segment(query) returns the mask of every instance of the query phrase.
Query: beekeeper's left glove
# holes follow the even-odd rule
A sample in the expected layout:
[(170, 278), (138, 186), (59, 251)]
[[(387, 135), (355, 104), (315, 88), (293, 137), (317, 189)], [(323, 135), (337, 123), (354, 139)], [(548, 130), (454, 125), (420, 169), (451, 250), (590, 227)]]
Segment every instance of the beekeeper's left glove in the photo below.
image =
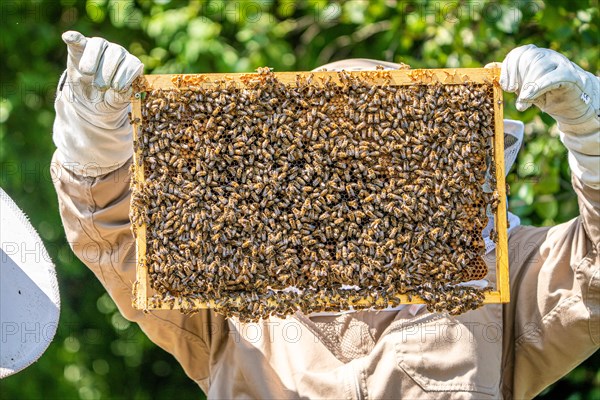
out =
[(526, 45), (512, 50), (506, 57), (502, 64), (500, 84), (505, 91), (517, 93), (516, 109), (523, 112), (533, 104), (551, 116), (557, 121), (562, 140), (569, 151), (569, 164), (574, 174), (585, 184), (596, 189), (600, 189), (600, 82), (599, 78), (581, 68), (562, 55), (552, 50), (540, 48), (533, 45)]

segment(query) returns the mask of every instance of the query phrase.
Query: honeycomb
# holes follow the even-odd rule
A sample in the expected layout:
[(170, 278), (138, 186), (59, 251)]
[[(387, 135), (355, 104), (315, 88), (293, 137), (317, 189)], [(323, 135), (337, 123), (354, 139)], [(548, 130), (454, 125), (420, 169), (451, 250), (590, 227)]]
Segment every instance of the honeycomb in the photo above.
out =
[(146, 88), (134, 144), (138, 168), (145, 179), (133, 179), (131, 216), (135, 236), (144, 229), (145, 253), (142, 262), (147, 270), (150, 304), (164, 304), (187, 311), (196, 311), (194, 304), (208, 304), (218, 312), (246, 320), (310, 312), (368, 308), (379, 309), (400, 304), (400, 295), (421, 297), (430, 310), (459, 314), (482, 305), (485, 290), (457, 284), (487, 276), (481, 232), (487, 223), (486, 207), (497, 207), (497, 195), (482, 188), (493, 159), (494, 113), (492, 83), (394, 85), (387, 71), (329, 73), (316, 78), (311, 74), (298, 74), (294, 83), (280, 81), (268, 68), (261, 71), (237, 82), (224, 79), (205, 86), (202, 79), (174, 78), (175, 89)]

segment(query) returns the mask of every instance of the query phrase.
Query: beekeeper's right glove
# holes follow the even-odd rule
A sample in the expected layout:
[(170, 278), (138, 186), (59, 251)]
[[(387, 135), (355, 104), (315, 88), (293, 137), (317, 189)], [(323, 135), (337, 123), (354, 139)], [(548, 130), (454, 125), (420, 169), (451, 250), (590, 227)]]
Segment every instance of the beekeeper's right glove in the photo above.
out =
[(61, 37), (68, 47), (67, 69), (61, 78), (55, 104), (56, 115), (54, 126), (53, 138), (58, 150), (58, 158), (65, 167), (80, 175), (91, 176), (99, 176), (119, 168), (132, 156), (132, 128), (128, 119), (132, 81), (143, 72), (143, 65), (140, 60), (118, 45), (97, 37), (87, 38), (77, 31), (67, 31)]

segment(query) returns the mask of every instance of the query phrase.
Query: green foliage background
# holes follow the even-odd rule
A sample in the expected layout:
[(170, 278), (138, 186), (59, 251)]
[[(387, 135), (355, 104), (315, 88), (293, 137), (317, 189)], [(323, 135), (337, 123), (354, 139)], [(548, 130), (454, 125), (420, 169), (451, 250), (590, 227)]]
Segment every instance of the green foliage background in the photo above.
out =
[[(216, 72), (251, 71), (260, 66), (271, 66), (277, 71), (311, 69), (321, 64), (344, 58), (363, 57), (407, 63), (414, 67), (479, 67), (490, 61), (501, 61), (512, 48), (529, 43), (558, 50), (585, 69), (598, 74), (598, 1), (590, 0), (561, 2), (523, 1), (402, 1), (398, 0), (354, 1), (214, 1), (124, 0), (50, 0), (28, 1), (4, 0), (0, 3), (1, 92), (0, 97), (0, 184), (32, 219), (57, 266), (62, 298), (61, 320), (56, 338), (40, 361), (21, 373), (0, 382), (1, 399), (66, 398), (98, 399), (103, 398), (149, 399), (154, 398), (201, 398), (201, 391), (184, 374), (173, 358), (148, 341), (137, 326), (125, 321), (90, 271), (75, 258), (66, 243), (48, 170), (54, 147), (51, 139), (55, 86), (66, 61), (66, 49), (60, 38), (62, 32), (73, 28), (89, 36), (101, 36), (123, 45), (145, 63), (147, 73)], [(557, 136), (553, 120), (535, 109), (520, 114), (513, 108), (514, 96), (506, 95), (506, 116), (526, 122), (526, 143), (518, 158), (518, 165), (508, 178), (512, 191), (510, 207), (526, 224), (551, 225), (569, 220), (578, 214), (576, 199), (571, 188), (565, 150)], [(596, 354), (542, 394), (539, 398), (600, 399), (600, 356)]]

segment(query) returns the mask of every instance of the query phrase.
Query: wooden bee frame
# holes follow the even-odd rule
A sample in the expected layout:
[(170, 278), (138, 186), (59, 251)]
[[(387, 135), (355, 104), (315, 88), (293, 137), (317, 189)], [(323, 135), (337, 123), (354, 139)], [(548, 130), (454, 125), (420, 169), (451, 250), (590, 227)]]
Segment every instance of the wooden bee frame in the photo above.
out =
[[(480, 69), (442, 69), (416, 70), (406, 69), (368, 72), (377, 80), (377, 74), (385, 73), (389, 85), (402, 86), (439, 84), (443, 85), (482, 84), (490, 85), (493, 94), (494, 124), (493, 149), (497, 197), (499, 203), (495, 212), (495, 229), (497, 237), (496, 256), (496, 275), (495, 290), (486, 292), (484, 303), (509, 303), (509, 280), (506, 191), (505, 180), (502, 91), (498, 83), (500, 70), (496, 68)], [(203, 74), (201, 75), (153, 75), (145, 76), (145, 82), (137, 89), (132, 102), (132, 115), (134, 140), (140, 140), (140, 130), (143, 123), (142, 108), (145, 92), (155, 89), (172, 90), (179, 90), (188, 86), (195, 87), (210, 87), (217, 82), (234, 82), (242, 87), (254, 79), (260, 79), (260, 74)], [(201, 301), (193, 298), (185, 299), (178, 298), (168, 303), (149, 299), (153, 290), (149, 285), (148, 267), (146, 260), (146, 225), (142, 223), (134, 229), (136, 238), (137, 280), (134, 291), (134, 307), (141, 310), (184, 308), (188, 311), (215, 307), (215, 301)], [(338, 72), (282, 72), (273, 74), (282, 83), (293, 85), (299, 76), (311, 76), (314, 81), (330, 78), (333, 82), (340, 83)], [(138, 149), (134, 154), (133, 183), (134, 192), (145, 179), (141, 153)], [(404, 294), (396, 294), (397, 301), (402, 304), (424, 303), (423, 299), (415, 296), (411, 298)], [(376, 304), (380, 309), (385, 307), (381, 299), (370, 299), (369, 304)], [(365, 300), (359, 298), (351, 304), (359, 305)], [(243, 299), (236, 299), (232, 302), (242, 303)], [(353, 72), (349, 74), (365, 74), (365, 72)], [(323, 302), (329, 302), (326, 297)]]

